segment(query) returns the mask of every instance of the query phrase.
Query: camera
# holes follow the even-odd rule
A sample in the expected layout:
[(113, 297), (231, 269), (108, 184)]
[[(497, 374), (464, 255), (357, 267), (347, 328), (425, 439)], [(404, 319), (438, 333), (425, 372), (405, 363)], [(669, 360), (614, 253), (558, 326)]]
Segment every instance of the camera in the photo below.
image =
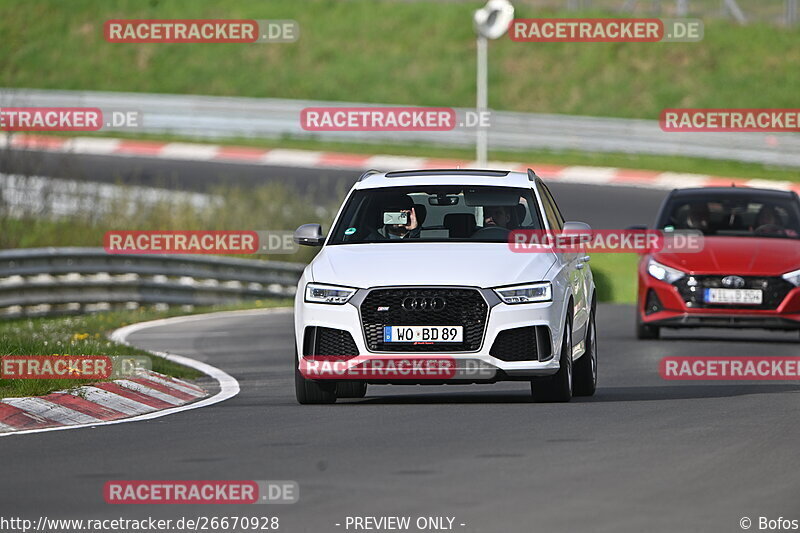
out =
[(391, 212), (384, 212), (383, 217), (383, 223), (387, 225), (408, 225), (409, 221), (409, 212), (405, 211), (393, 211)]

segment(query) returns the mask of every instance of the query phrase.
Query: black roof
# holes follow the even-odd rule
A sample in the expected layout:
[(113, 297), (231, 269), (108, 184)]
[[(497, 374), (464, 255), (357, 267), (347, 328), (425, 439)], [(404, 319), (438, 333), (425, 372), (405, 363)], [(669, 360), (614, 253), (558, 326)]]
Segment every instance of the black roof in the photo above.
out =
[(774, 189), (743, 187), (701, 187), (697, 188), (675, 189), (670, 193), (670, 197), (693, 196), (713, 196), (716, 194), (722, 193), (727, 196), (747, 197), (750, 196), (769, 196), (786, 198), (796, 195), (793, 191)]

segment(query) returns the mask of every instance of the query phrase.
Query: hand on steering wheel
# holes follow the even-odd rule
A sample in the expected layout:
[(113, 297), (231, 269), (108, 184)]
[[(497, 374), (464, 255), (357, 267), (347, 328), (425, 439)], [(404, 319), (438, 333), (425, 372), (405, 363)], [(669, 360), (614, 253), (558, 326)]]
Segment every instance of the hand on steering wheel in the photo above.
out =
[(768, 235), (776, 235), (784, 233), (785, 230), (781, 227), (777, 225), (773, 224), (765, 224), (756, 228), (754, 231), (755, 234)]

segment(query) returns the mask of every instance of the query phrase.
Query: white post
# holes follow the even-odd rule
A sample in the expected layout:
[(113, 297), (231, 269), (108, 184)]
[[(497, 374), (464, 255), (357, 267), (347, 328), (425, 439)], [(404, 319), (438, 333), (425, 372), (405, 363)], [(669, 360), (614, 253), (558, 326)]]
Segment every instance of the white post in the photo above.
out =
[[(488, 106), (488, 93), (487, 50), (488, 41), (483, 35), (478, 35), (477, 40), (477, 89), (476, 110), (480, 118)], [(477, 163), (480, 168), (486, 167), (488, 156), (488, 133), (485, 127), (482, 127), (479, 122), (477, 129), (476, 156)]]
[(488, 39), (497, 39), (507, 32), (514, 16), (514, 6), (507, 0), (489, 0), (485, 6), (474, 13), (473, 22), (477, 34), (476, 89), (476, 111), (478, 120), (476, 134), (476, 162), (478, 167), (485, 168), (488, 163), (488, 128), (482, 125), (484, 114), (488, 112), (488, 56)]
[(798, 4), (797, 0), (786, 0), (786, 22), (787, 26), (792, 26), (797, 23), (798, 15)]
[(688, 15), (688, 0), (677, 0), (676, 11), (676, 15), (680, 17), (684, 17)]

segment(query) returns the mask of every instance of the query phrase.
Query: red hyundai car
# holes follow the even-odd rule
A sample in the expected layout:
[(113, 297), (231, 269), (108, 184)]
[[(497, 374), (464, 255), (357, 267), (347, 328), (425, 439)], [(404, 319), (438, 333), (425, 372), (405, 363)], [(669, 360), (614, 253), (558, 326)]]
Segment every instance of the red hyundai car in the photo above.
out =
[(712, 327), (758, 328), (800, 331), (800, 199), (795, 192), (761, 189), (729, 187), (673, 190), (664, 202), (657, 217), (656, 228), (666, 233), (684, 230), (701, 231), (704, 237), (702, 251), (693, 253), (660, 251), (643, 255), (638, 270), (637, 338), (654, 339), (659, 337), (661, 328)]

